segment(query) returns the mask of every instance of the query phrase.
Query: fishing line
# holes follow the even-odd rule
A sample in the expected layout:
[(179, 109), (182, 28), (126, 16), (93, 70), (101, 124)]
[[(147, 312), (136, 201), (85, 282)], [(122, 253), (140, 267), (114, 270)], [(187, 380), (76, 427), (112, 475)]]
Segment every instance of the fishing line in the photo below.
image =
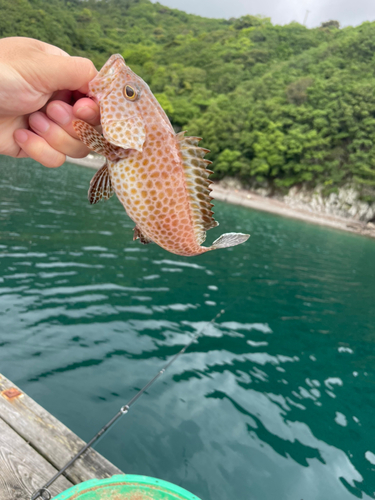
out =
[[(131, 407), (154, 383), (178, 358), (180, 356), (193, 344), (203, 332), (207, 325), (215, 323), (216, 320), (225, 313), (225, 309), (221, 309), (210, 321), (205, 323), (201, 328), (182, 349), (178, 352), (162, 367), (160, 371), (141, 388), (128, 402), (128, 403), (121, 407), (114, 417), (65, 465), (41, 488), (32, 494), (29, 500), (35, 500), (39, 499), (44, 500), (52, 500), (52, 495), (48, 489), (74, 462), (86, 452), (86, 450), (99, 440), (109, 428), (113, 426), (120, 418), (128, 413)], [(239, 300), (237, 298), (231, 305), (231, 306)]]

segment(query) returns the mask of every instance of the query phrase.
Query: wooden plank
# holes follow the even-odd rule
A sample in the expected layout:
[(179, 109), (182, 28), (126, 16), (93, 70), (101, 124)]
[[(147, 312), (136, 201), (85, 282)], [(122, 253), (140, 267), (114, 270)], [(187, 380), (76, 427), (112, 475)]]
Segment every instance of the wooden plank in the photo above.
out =
[[(86, 443), (82, 440), (31, 398), (22, 392), (4, 376), (0, 374), (0, 417), (25, 440), (58, 470), (64, 466)], [(95, 478), (100, 479), (110, 477), (115, 474), (123, 474), (123, 472), (94, 450), (90, 449), (65, 472), (65, 476), (74, 484)], [(13, 388), (21, 392), (18, 397), (10, 398), (3, 392)]]
[[(28, 500), (31, 494), (40, 489), (57, 471), (30, 446), (12, 429), (0, 418), (0, 500)], [(71, 487), (73, 484), (63, 477), (60, 477), (49, 489), (54, 496)]]

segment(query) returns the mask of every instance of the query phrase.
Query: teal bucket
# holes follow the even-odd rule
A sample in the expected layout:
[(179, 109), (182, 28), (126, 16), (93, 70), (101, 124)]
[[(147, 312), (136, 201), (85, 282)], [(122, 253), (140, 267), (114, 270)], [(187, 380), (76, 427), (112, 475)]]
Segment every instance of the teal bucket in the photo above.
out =
[(166, 481), (145, 476), (124, 474), (112, 476), (111, 478), (99, 480), (95, 479), (81, 483), (67, 490), (55, 497), (53, 500), (200, 500), (199, 498), (180, 487)]

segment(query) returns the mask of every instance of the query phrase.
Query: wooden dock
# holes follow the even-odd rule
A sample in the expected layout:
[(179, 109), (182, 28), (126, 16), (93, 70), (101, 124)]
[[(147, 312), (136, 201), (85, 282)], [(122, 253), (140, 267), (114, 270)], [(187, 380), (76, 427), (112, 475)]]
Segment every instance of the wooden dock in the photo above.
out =
[[(29, 500), (31, 494), (38, 490), (86, 444), (82, 440), (59, 421), (24, 393), (4, 376), (0, 374), (0, 500)], [(94, 478), (103, 479), (122, 472), (93, 449), (89, 449), (86, 453), (71, 466), (49, 489), (53, 497), (76, 484)]]

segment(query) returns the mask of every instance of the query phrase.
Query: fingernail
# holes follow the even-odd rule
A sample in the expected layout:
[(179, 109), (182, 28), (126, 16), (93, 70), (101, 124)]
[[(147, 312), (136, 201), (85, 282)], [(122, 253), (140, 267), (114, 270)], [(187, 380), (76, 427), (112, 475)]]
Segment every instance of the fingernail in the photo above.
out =
[(28, 137), (28, 135), (26, 131), (20, 129), (15, 131), (14, 135), (16, 142), (21, 143), (23, 143), (27, 141)]
[(82, 107), (77, 109), (77, 114), (79, 114), (79, 117), (85, 120), (90, 120), (94, 119), (97, 115), (97, 113), (91, 108), (87, 106)]
[(32, 115), (31, 115), (29, 119), (30, 126), (38, 132), (43, 133), (47, 132), (50, 126), (49, 122), (45, 116), (41, 113), (37, 113)]
[(48, 114), (53, 120), (62, 125), (66, 125), (71, 120), (71, 116), (68, 112), (62, 105), (58, 104), (50, 104), (48, 108)]

